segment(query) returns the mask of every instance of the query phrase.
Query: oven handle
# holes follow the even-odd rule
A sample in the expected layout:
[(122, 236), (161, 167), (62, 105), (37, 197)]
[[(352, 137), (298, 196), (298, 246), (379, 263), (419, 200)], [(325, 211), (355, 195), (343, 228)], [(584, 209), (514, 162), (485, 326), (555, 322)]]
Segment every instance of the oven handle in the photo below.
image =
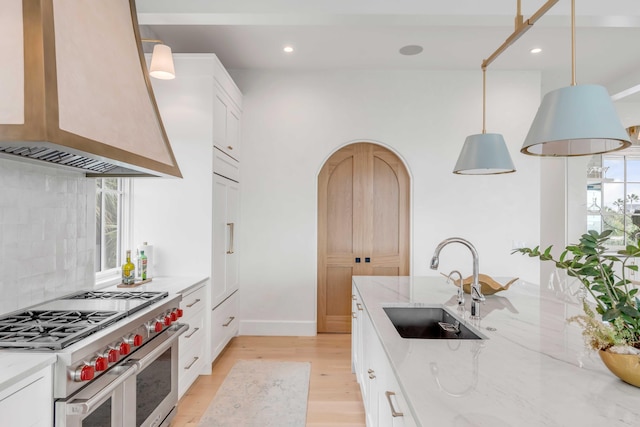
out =
[(166, 329), (162, 334), (168, 334), (164, 341), (146, 355), (139, 359), (134, 359), (133, 361), (138, 369), (141, 370), (145, 368), (166, 350), (173, 345), (176, 340), (178, 340), (179, 336), (189, 329), (189, 324), (174, 324), (174, 327)]
[(117, 378), (90, 398), (80, 403), (66, 403), (66, 413), (69, 415), (82, 415), (90, 413), (96, 405), (100, 404), (102, 400), (110, 394), (130, 377), (134, 375), (138, 370), (138, 366), (135, 364), (130, 364), (124, 372), (118, 374)]

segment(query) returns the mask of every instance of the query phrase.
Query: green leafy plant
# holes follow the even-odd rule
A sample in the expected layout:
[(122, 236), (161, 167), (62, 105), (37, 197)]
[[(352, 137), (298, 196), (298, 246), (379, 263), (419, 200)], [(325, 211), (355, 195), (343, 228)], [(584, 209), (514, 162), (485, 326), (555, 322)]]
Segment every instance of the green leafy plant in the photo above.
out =
[(595, 311), (601, 316), (600, 320), (596, 319), (596, 315), (588, 302), (584, 301), (585, 316), (577, 316), (568, 320), (578, 322), (583, 328), (583, 332), (592, 348), (604, 350), (613, 346), (629, 346), (640, 349), (640, 300), (637, 295), (639, 290), (625, 277), (628, 271), (638, 271), (638, 265), (629, 263), (630, 258), (640, 256), (640, 242), (630, 245), (614, 254), (606, 253), (607, 249), (605, 245), (613, 231), (607, 230), (601, 233), (592, 230), (581, 236), (579, 243), (567, 246), (557, 259), (551, 254), (552, 246), (541, 252), (539, 247), (517, 249), (512, 253), (520, 253), (546, 261), (554, 262), (557, 268), (565, 270), (568, 276), (577, 278), (595, 301)]

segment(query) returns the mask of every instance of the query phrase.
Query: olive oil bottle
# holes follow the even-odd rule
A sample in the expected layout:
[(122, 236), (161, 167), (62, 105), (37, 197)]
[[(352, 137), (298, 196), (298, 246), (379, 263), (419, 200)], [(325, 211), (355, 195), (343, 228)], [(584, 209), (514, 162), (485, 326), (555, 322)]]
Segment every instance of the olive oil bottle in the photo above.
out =
[(131, 251), (127, 249), (126, 254), (126, 262), (122, 266), (122, 283), (126, 285), (133, 285), (135, 281), (135, 265), (131, 261)]

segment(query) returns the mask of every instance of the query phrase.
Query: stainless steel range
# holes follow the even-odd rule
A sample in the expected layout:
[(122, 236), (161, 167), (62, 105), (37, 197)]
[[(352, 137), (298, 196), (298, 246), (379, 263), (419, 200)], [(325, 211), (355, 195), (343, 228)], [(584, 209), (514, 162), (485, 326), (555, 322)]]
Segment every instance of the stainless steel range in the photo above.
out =
[(89, 291), (77, 293), (0, 317), (0, 349), (8, 351), (40, 351), (55, 352), (58, 358), (53, 370), (55, 427), (82, 426), (147, 426), (168, 425), (177, 405), (177, 376), (178, 338), (189, 326), (177, 323), (183, 312), (178, 307), (182, 296), (159, 292), (115, 291), (111, 292)]

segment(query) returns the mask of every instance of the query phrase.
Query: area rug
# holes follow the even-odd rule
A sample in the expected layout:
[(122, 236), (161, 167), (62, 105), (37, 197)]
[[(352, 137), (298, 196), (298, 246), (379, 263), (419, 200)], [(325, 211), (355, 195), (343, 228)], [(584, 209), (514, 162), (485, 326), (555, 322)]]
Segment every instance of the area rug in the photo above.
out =
[(240, 360), (235, 363), (198, 424), (201, 427), (268, 427), (272, 426), (283, 427), (304, 427), (306, 422), (307, 403), (309, 388), (310, 362), (283, 362), (256, 360)]

